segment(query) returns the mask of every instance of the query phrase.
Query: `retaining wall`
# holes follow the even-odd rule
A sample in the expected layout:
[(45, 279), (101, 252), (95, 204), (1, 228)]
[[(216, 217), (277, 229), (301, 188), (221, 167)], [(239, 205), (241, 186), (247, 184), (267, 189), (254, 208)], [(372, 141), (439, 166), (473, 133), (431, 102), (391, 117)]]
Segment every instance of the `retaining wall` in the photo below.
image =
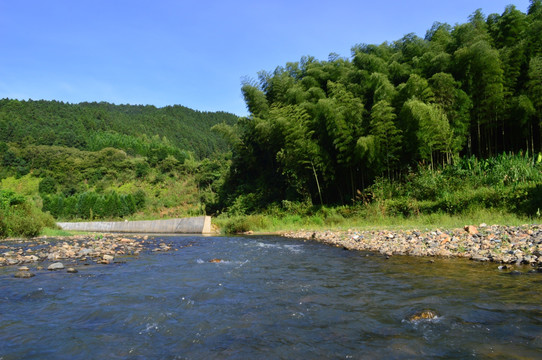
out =
[(211, 216), (199, 216), (201, 217), (182, 218), (163, 220), (132, 221), (116, 222), (60, 222), (56, 224), (64, 230), (96, 232), (109, 232), (132, 233), (165, 233), (196, 234), (204, 234), (211, 233)]

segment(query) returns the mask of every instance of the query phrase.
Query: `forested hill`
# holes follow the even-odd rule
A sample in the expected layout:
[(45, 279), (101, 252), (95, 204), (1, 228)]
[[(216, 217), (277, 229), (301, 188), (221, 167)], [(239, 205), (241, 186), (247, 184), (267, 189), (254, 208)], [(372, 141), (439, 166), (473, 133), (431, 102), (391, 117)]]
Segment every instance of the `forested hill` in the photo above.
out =
[(204, 158), (216, 152), (222, 152), (228, 149), (227, 143), (219, 136), (209, 129), (214, 125), (220, 123), (234, 124), (238, 119), (235, 115), (223, 112), (199, 112), (179, 105), (159, 108), (153, 106), (129, 105), (117, 105), (101, 102), (72, 104), (55, 101), (25, 101), (2, 99), (0, 103), (0, 141), (18, 143), (22, 145), (55, 145), (95, 151), (105, 147), (114, 147), (129, 151), (129, 143), (137, 143), (139, 139), (145, 138), (144, 143), (157, 135), (162, 143), (165, 136), (168, 143), (182, 151), (190, 151), (198, 158)]
[(377, 178), (402, 179), (421, 165), (434, 167), (451, 163), (460, 156), (492, 157), (505, 152), (534, 154), (542, 150), (542, 0), (532, 0), (527, 14), (510, 5), (500, 14), (485, 15), (479, 10), (475, 11), (466, 23), (453, 25), (436, 22), (423, 38), (411, 33), (398, 40), (377, 45), (360, 44), (353, 47), (351, 59), (332, 54), (326, 62), (309, 56), (276, 68), (273, 72), (260, 72), (257, 80), (246, 82), (242, 89), (250, 114), (233, 129), (222, 128), (226, 134), (238, 133), (229, 182), (230, 188), (224, 192), (225, 203), (239, 202), (239, 195), (246, 195), (251, 204), (263, 204), (286, 199), (312, 198), (314, 202), (347, 203), (353, 200)]

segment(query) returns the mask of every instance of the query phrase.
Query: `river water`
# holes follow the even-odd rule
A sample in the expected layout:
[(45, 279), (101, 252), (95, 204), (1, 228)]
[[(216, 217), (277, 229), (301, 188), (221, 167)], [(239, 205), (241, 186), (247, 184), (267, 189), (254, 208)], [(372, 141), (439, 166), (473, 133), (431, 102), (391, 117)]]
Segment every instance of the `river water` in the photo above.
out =
[[(518, 359), (542, 357), (542, 274), (510, 275), (497, 269), (497, 265), (465, 261), (402, 257), (385, 258), (375, 254), (348, 251), (319, 244), (275, 237), (165, 237), (159, 240), (171, 243), (180, 250), (165, 253), (147, 252), (122, 264), (79, 266), (79, 273), (35, 271), (36, 276), (29, 279), (13, 278), (14, 268), (0, 268), (0, 359), (318, 359), (322, 358), (345, 359), (475, 358)], [(429, 309), (439, 314), (435, 319), (409, 320), (414, 313)], [(222, 259), (220, 263), (208, 262), (213, 259)]]

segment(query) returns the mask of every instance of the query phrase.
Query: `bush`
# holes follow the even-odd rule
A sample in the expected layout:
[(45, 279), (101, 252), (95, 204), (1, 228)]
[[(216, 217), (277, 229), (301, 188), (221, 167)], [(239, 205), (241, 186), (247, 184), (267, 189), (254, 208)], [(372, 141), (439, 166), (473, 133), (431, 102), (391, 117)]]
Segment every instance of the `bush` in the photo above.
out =
[(45, 226), (52, 227), (56, 226), (53, 217), (49, 214), (44, 213), (33, 204), (23, 197), (11, 191), (0, 190), (0, 237), (22, 236), (27, 237), (37, 236)]
[(223, 231), (227, 234), (231, 234), (242, 233), (252, 230), (254, 231), (269, 226), (268, 220), (265, 216), (259, 215), (251, 215), (249, 216), (238, 216), (228, 219), (225, 223), (223, 227)]

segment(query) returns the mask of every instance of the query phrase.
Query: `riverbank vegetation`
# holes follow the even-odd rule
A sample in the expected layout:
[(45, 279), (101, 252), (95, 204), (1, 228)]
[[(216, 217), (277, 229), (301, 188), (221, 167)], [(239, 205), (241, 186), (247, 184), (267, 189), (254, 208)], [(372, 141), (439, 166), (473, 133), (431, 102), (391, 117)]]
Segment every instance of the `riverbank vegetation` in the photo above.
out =
[(485, 15), (477, 9), (466, 23), (454, 25), (435, 23), (423, 38), (411, 33), (392, 43), (354, 45), (350, 59), (331, 54), (326, 61), (307, 56), (269, 72), (261, 71), (256, 79), (244, 81), (242, 89), (250, 115), (239, 119), (227, 113), (201, 113), (179, 106), (161, 108), (100, 103), (65, 104), (53, 101), (0, 100), (0, 188), (26, 196), (27, 202), (60, 220), (97, 219), (148, 219), (206, 214), (215, 215), (224, 232), (271, 231), (300, 228), (349, 227), (375, 225), (449, 224), (454, 227), (471, 221), (515, 223), (540, 220), (542, 201), (542, 0), (532, 0), (527, 14), (510, 5), (500, 14)]

